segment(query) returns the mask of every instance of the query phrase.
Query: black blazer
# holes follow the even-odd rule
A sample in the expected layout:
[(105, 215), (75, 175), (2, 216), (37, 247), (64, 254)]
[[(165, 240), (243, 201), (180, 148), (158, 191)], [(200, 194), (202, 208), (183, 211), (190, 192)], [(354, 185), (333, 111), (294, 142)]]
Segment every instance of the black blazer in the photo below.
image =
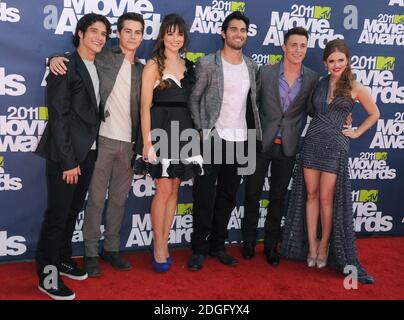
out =
[(97, 107), (96, 99), (90, 75), (83, 61), (76, 50), (69, 58), (66, 75), (56, 76), (51, 73), (47, 76), (47, 102), (49, 118), (48, 122), (35, 153), (47, 159), (58, 163), (63, 171), (77, 167), (86, 157), (98, 135), (100, 120), (99, 111)]

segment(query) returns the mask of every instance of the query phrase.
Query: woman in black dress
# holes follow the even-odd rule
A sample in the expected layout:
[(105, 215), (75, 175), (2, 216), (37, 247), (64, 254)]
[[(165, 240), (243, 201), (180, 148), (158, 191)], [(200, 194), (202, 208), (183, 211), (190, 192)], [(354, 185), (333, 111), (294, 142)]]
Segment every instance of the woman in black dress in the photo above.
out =
[[(358, 271), (358, 280), (363, 283), (373, 283), (374, 279), (368, 275), (361, 265), (358, 258), (355, 243), (351, 190), (348, 169), (349, 140), (358, 138), (376, 122), (379, 117), (379, 111), (373, 99), (367, 89), (355, 80), (352, 73), (350, 63), (350, 56), (346, 45), (340, 38), (327, 43), (323, 57), (324, 64), (329, 73), (327, 77), (321, 79), (313, 95), (312, 101), (315, 109), (315, 114), (311, 122), (305, 138), (298, 165), (296, 169), (283, 235), (282, 252), (285, 257), (295, 259), (305, 259), (309, 267), (324, 268), (328, 263), (343, 271), (347, 265), (355, 266)], [(345, 120), (352, 111), (355, 101), (359, 101), (369, 115), (355, 131), (350, 128), (344, 129)], [(321, 222), (321, 239), (318, 239), (318, 227), (319, 217)]]
[[(145, 65), (142, 77), (141, 106), (141, 127), (143, 144), (137, 147), (138, 153), (134, 162), (134, 170), (136, 174), (148, 174), (155, 179), (156, 191), (151, 203), (151, 216), (154, 242), (151, 247), (153, 268), (157, 272), (164, 272), (169, 270), (172, 262), (168, 249), (169, 236), (177, 205), (178, 191), (180, 183), (202, 173), (202, 158), (198, 150), (193, 149), (185, 155), (181, 153), (188, 141), (195, 141), (199, 147), (198, 131), (192, 130), (193, 125), (188, 106), (188, 101), (192, 85), (194, 81), (194, 64), (181, 57), (188, 40), (187, 28), (183, 19), (176, 14), (169, 14), (163, 20), (151, 59)], [(182, 136), (186, 132), (189, 140), (183, 141)]]

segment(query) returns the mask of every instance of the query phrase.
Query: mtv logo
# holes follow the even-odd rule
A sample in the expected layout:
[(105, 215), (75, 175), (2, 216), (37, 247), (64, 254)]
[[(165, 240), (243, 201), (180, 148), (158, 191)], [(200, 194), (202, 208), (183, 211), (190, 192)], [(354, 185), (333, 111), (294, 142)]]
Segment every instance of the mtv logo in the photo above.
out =
[(387, 70), (391, 71), (394, 70), (395, 58), (396, 57), (392, 57), (378, 56), (376, 62), (376, 69), (379, 70)]
[(199, 58), (205, 56), (205, 53), (201, 52), (187, 52), (186, 54), (186, 58), (191, 61), (195, 63)]
[(0, 167), (4, 167), (4, 156), (0, 156)]
[(48, 120), (48, 108), (45, 106), (39, 106), (39, 114), (38, 112), (39, 116), (38, 115), (39, 119), (40, 120)]
[(394, 15), (394, 24), (404, 24), (404, 15)]
[(378, 160), (387, 160), (388, 153), (386, 152), (376, 152), (375, 155), (375, 159)]
[(378, 196), (379, 190), (360, 190), (359, 198), (359, 202), (374, 202), (374, 203), (378, 201)]
[(185, 204), (178, 204), (177, 209), (177, 214), (180, 215), (185, 215), (192, 214), (193, 210), (193, 205), (192, 203), (189, 203)]
[(264, 199), (260, 201), (260, 207), (263, 208), (268, 208), (269, 204), (269, 200), (266, 200)]
[(245, 2), (232, 1), (231, 4), (231, 11), (236, 11), (245, 12)]
[(283, 56), (281, 55), (269, 55), (269, 62), (270, 64), (274, 64), (279, 62), (281, 61)]
[(329, 20), (331, 17), (331, 7), (327, 7), (315, 6), (314, 9), (314, 18), (321, 19), (325, 19)]

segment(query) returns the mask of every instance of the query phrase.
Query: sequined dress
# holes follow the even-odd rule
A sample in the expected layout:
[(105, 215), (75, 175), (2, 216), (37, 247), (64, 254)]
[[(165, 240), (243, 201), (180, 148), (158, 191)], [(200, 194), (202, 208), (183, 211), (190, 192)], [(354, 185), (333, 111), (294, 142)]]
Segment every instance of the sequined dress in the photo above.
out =
[(308, 242), (305, 207), (306, 203), (306, 191), (303, 172), (303, 168), (310, 168), (337, 174), (336, 188), (334, 197), (332, 231), (329, 250), (328, 263), (343, 272), (346, 266), (352, 265), (357, 267), (359, 277), (367, 275), (359, 260), (355, 242), (356, 240), (353, 221), (353, 206), (349, 176), (348, 166), (349, 138), (342, 134), (343, 126), (347, 117), (352, 111), (354, 104), (353, 99), (337, 96), (331, 103), (327, 103), (327, 95), (329, 83), (329, 75), (320, 81), (313, 95), (312, 101), (315, 109), (315, 114), (309, 126), (297, 164), (294, 172), (293, 185), (289, 200), (282, 242), (282, 255), (290, 259), (305, 260), (308, 253)]

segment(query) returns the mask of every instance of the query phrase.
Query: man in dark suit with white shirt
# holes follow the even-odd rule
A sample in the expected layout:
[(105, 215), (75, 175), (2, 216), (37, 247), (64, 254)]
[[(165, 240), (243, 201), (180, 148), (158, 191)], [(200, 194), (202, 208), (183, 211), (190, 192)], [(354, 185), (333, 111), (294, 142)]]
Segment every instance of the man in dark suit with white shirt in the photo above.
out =
[[(100, 121), (100, 112), (99, 108), (100, 100), (98, 75), (94, 65), (95, 55), (102, 50), (111, 31), (111, 25), (105, 17), (97, 14), (86, 14), (78, 21), (73, 41), (76, 51), (70, 55), (67, 74), (60, 76), (56, 76), (50, 73), (47, 78), (47, 103), (49, 114), (49, 120), (35, 153), (46, 158), (46, 173), (48, 188), (48, 206), (45, 212), (38, 242), (36, 260), (39, 279), (39, 290), (58, 300), (70, 300), (75, 298), (74, 292), (67, 287), (59, 277), (61, 275), (77, 280), (83, 280), (87, 278), (87, 273), (78, 268), (75, 262), (71, 259), (72, 251), (71, 241), (78, 214), (82, 209), (97, 155), (96, 144)], [(55, 269), (57, 272), (55, 280)]]

